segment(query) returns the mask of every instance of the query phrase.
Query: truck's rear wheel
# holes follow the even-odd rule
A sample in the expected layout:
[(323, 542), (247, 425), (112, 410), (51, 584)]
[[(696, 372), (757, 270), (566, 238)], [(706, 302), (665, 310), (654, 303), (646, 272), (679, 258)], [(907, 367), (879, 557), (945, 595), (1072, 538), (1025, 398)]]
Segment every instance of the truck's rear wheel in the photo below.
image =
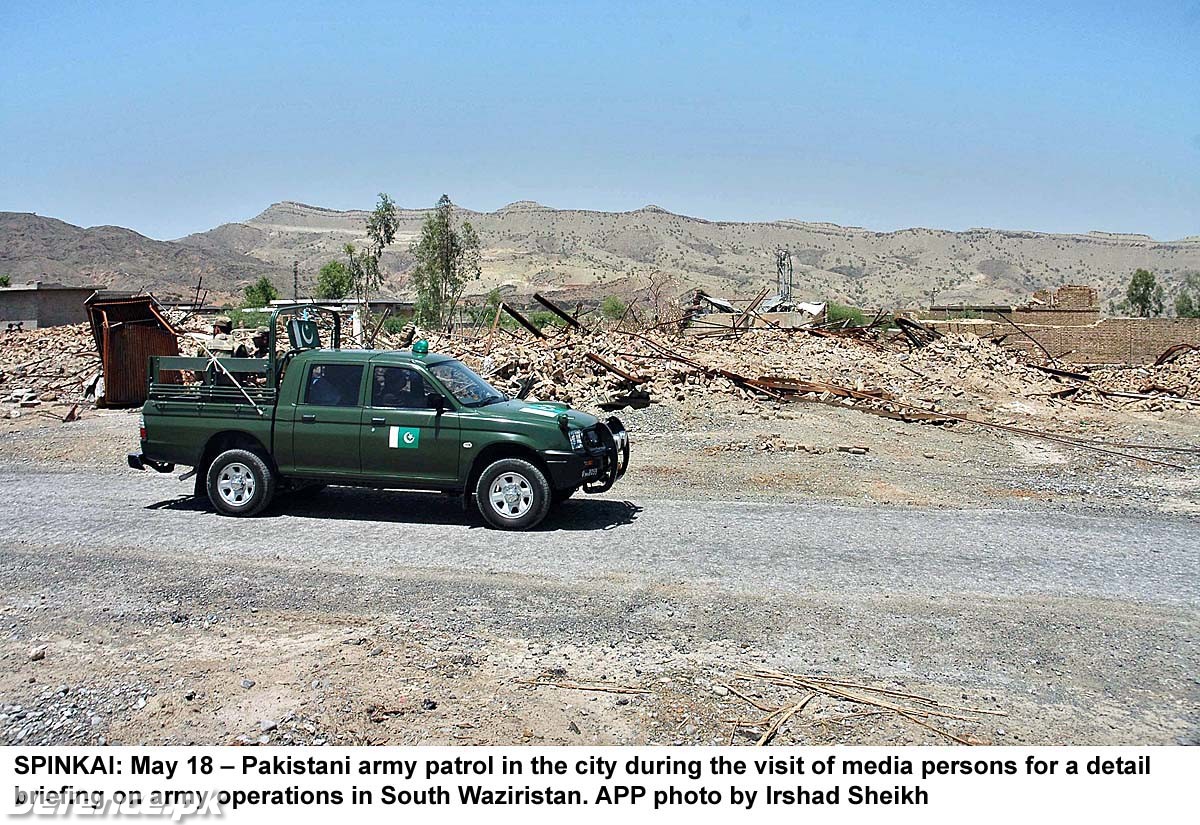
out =
[(249, 451), (240, 449), (231, 449), (223, 452), (214, 459), (207, 472), (207, 488), (208, 496), (215, 509), (224, 515), (237, 516), (252, 516), (262, 511), (271, 501), (275, 488), (275, 478), (271, 469), (261, 457)]
[(527, 530), (542, 521), (549, 509), (551, 502), (551, 491), (545, 475), (534, 464), (521, 459), (509, 458), (495, 461), (485, 469), (478, 479), (475, 491), (475, 499), (480, 513), (489, 524), (499, 529), (514, 530)]

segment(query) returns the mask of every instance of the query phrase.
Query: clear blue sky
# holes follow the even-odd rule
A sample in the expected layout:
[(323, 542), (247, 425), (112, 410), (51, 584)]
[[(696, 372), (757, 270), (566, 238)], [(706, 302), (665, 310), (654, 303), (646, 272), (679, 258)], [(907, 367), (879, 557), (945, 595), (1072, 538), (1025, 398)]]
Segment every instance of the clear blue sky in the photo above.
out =
[(0, 210), (34, 211), (84, 225), (116, 223), (162, 239), (253, 216), (273, 201), (292, 199), (334, 208), (371, 207), (379, 190), (406, 206), (430, 206), (443, 191), (464, 207), (487, 210), (521, 198), (562, 207), (625, 210), (653, 202), (676, 212), (714, 219), (821, 219), (885, 230), (911, 226), (1145, 232), (1164, 240), (1200, 234), (1200, 3), (767, 3), (540, 2), (324, 4), (301, 2), (91, 3), (3, 0), (0, 9)]

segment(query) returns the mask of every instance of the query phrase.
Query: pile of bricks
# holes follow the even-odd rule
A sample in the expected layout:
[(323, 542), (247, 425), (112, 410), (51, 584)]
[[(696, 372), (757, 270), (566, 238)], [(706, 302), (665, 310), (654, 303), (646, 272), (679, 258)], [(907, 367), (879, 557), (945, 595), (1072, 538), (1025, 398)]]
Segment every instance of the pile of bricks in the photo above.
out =
[(86, 323), (67, 326), (52, 326), (32, 330), (0, 333), (0, 417), (17, 418), (34, 411), (72, 406), (84, 402), (89, 386), (93, 385), (100, 372), (100, 361), (90, 329)]
[[(1109, 396), (1133, 406), (1145, 409), (1162, 409), (1166, 406), (1189, 405), (1188, 400), (1200, 402), (1200, 349), (1192, 349), (1177, 356), (1164, 364), (1147, 366), (1095, 368), (1091, 373), (1091, 384), (1104, 393), (1122, 393), (1123, 395)], [(1136, 399), (1133, 395), (1152, 395), (1152, 399)]]
[[(457, 356), (503, 391), (533, 399), (562, 401), (586, 409), (618, 409), (624, 406), (710, 404), (723, 398), (741, 403), (773, 400), (771, 386), (785, 386), (793, 396), (847, 405), (974, 414), (995, 411), (1014, 400), (1047, 409), (1099, 396), (1106, 406), (1196, 409), (1200, 393), (1200, 351), (1183, 352), (1160, 366), (1093, 368), (1087, 381), (1049, 375), (1010, 350), (970, 334), (945, 334), (915, 348), (881, 330), (849, 335), (757, 328), (728, 339), (687, 337), (660, 330), (632, 331), (582, 327), (575, 329), (557, 328), (539, 339), (524, 331), (499, 329), (477, 335), (429, 336), (431, 351)], [(84, 402), (100, 371), (100, 362), (87, 324), (0, 334), (0, 417), (44, 406)], [(405, 343), (384, 334), (375, 344), (380, 348), (401, 348)], [(191, 333), (208, 330), (208, 321), (194, 319), (182, 325)], [(190, 355), (197, 349), (185, 333), (180, 347)], [(1077, 397), (1063, 390), (1077, 385)], [(768, 386), (754, 383), (766, 377)]]
[(527, 398), (563, 401), (584, 409), (619, 404), (710, 402), (722, 396), (740, 400), (768, 400), (771, 395), (738, 379), (767, 377), (830, 385), (809, 394), (851, 405), (875, 402), (856, 393), (890, 398), (924, 409), (979, 409), (998, 397), (1019, 396), (1047, 399), (1059, 384), (1051, 377), (1018, 361), (1005, 349), (970, 335), (945, 336), (911, 353), (902, 343), (850, 337), (816, 336), (791, 331), (754, 329), (735, 339), (720, 340), (653, 333), (626, 334), (611, 331), (565, 330), (541, 340), (504, 335), (487, 338), (435, 337), (430, 350), (457, 356), (506, 393), (516, 394), (528, 386)]

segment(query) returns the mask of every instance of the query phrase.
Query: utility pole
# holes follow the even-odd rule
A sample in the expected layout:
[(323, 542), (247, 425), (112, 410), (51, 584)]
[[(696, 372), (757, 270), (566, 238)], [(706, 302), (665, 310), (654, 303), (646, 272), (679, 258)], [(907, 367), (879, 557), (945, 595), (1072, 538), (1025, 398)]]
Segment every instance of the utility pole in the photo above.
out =
[(298, 260), (293, 260), (293, 299), (298, 301), (299, 297), (298, 274)]

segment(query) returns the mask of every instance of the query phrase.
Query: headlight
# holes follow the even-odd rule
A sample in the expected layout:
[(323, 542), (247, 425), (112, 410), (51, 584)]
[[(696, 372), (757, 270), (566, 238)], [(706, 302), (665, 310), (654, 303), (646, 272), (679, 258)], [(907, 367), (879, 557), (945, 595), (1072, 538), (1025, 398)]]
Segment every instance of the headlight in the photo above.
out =
[(574, 450), (579, 451), (583, 449), (583, 437), (581, 429), (570, 429), (568, 432), (568, 436), (571, 448)]
[(622, 430), (614, 434), (614, 439), (619, 450), (623, 450), (628, 442), (628, 436), (626, 431)]

